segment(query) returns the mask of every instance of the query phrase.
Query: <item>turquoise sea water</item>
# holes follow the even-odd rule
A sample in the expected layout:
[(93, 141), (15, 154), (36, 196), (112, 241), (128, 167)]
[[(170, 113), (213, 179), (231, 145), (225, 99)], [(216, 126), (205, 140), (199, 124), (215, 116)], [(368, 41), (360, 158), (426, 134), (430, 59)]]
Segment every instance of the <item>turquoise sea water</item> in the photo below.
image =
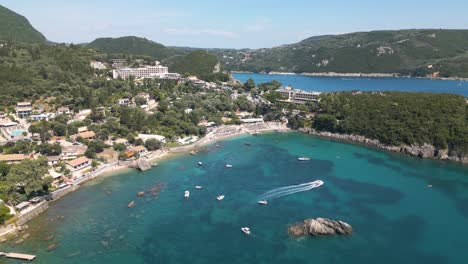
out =
[[(458, 164), (405, 157), (357, 145), (332, 141), (296, 133), (277, 134), (271, 133), (256, 137), (248, 136), (219, 142), (219, 146), (208, 146), (195, 156), (185, 155), (162, 161), (159, 166), (146, 173), (130, 172), (100, 179), (55, 203), (48, 211), (29, 223), (31, 237), (21, 245), (2, 245), (2, 251), (24, 252), (38, 255), (37, 263), (235, 263), (465, 263), (468, 258), (468, 168)], [(351, 236), (292, 238), (287, 235), (287, 226), (303, 219), (325, 217), (347, 221), (355, 228)], [(267, 206), (259, 206), (256, 201), (264, 192), (280, 187), (313, 181), (319, 179), (326, 183), (318, 188), (270, 200)], [(249, 237), (240, 232), (242, 226), (249, 226), (254, 234)], [(147, 191), (155, 186), (163, 186), (157, 197)], [(297, 162), (298, 156), (308, 156), (313, 159), (308, 162)], [(58, 248), (50, 252), (46, 249), (53, 243), (59, 244)], [(137, 192), (147, 190), (145, 197), (137, 198)], [(188, 200), (184, 199), (184, 190), (189, 190), (191, 194)], [(224, 201), (216, 201), (216, 195), (225, 194)], [(133, 199), (136, 203), (132, 209), (126, 206)], [(203, 185), (203, 190), (195, 190), (194, 185)], [(197, 167), (197, 161), (203, 161), (204, 167)], [(229, 169), (224, 166), (229, 163), (234, 167)], [(43, 239), (52, 235), (50, 242)]]
[(468, 97), (468, 81), (452, 80), (437, 80), (423, 79), (401, 78), (353, 78), (331, 77), (315, 77), (296, 75), (271, 75), (251, 73), (240, 73), (233, 76), (238, 80), (244, 82), (251, 78), (258, 84), (276, 80), (280, 82), (284, 85), (291, 85), (295, 88), (311, 91), (331, 92), (338, 91), (350, 91), (354, 90), (369, 91), (393, 91), (416, 92), (448, 93), (459, 94)]

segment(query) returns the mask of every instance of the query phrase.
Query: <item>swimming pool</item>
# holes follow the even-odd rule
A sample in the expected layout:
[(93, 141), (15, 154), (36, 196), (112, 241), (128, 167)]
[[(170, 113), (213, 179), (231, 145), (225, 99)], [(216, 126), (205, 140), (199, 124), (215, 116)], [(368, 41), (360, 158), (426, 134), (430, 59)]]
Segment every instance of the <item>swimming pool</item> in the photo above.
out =
[(17, 129), (9, 131), (9, 134), (15, 137), (21, 136), (23, 132), (27, 132), (26, 130), (20, 129)]

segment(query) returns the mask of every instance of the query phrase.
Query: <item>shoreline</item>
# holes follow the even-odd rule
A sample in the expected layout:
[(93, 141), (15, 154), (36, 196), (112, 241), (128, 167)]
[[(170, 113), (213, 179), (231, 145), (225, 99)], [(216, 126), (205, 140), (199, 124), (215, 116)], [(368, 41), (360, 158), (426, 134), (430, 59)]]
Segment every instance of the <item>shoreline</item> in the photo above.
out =
[(434, 146), (427, 144), (421, 146), (415, 145), (407, 146), (409, 145), (394, 146), (382, 144), (378, 140), (374, 139), (370, 139), (363, 136), (358, 135), (342, 134), (327, 132), (319, 132), (314, 130), (308, 129), (300, 129), (297, 131), (307, 134), (315, 136), (322, 138), (326, 138), (339, 141), (346, 142), (355, 143), (374, 148), (394, 153), (401, 154), (406, 156), (417, 157), (425, 159), (454, 162), (463, 165), (468, 165), (468, 156), (461, 158), (448, 155), (448, 150), (437, 150)]
[[(260, 125), (253, 124), (247, 125), (232, 125), (216, 127), (197, 142), (189, 145), (167, 148), (155, 151), (147, 154), (143, 156), (154, 166), (158, 166), (156, 162), (181, 155), (185, 155), (199, 148), (227, 139), (247, 135), (254, 133), (262, 133), (274, 131), (289, 131), (290, 129), (278, 122), (267, 122)], [(101, 179), (105, 177), (113, 176), (125, 173), (135, 169), (127, 165), (121, 165), (118, 161), (111, 164), (103, 164), (101, 169), (98, 168), (83, 180), (77, 183), (71, 184), (65, 192), (54, 199), (43, 202), (47, 204), (46, 209), (39, 210), (41, 208), (33, 207), (31, 211), (38, 210), (37, 214), (26, 222), (28, 222), (40, 214), (47, 210), (48, 206), (53, 204), (69, 194), (78, 190), (84, 185), (93, 183), (97, 179)], [(1, 228), (0, 241), (4, 241), (16, 238), (15, 235), (20, 234), (25, 230), (26, 223), (20, 224), (15, 223), (6, 224), (5, 228)], [(224, 134), (225, 130), (232, 133)], [(255, 129), (256, 126), (260, 129)], [(19, 213), (15, 216), (18, 217)]]
[(312, 73), (306, 72), (301, 73), (287, 72), (271, 72), (267, 73), (261, 72), (236, 71), (231, 71), (232, 74), (252, 74), (275, 75), (292, 75), (312, 77), (336, 77), (347, 78), (345, 77), (352, 78), (376, 78), (374, 79), (383, 78), (390, 78), (413, 79), (437, 80), (460, 81), (468, 81), (468, 78), (460, 77), (415, 77), (400, 75), (397, 73), (349, 73), (327, 72), (310, 72)]

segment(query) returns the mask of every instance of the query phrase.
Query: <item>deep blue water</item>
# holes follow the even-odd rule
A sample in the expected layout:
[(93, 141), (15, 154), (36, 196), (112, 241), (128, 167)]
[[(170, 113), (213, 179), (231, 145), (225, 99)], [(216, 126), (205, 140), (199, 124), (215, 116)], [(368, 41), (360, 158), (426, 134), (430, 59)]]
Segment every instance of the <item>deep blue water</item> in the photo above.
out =
[[(36, 263), (56, 264), (61, 263), (269, 263), (378, 263), (382, 264), (407, 263), (465, 263), (468, 258), (468, 167), (457, 164), (406, 157), (357, 145), (337, 142), (296, 133), (278, 134), (273, 133), (227, 140), (205, 148), (196, 156), (185, 155), (161, 161), (159, 166), (146, 173), (132, 171), (95, 181), (59, 201), (45, 213), (29, 223), (31, 237), (21, 245), (3, 244), (1, 250), (37, 254)], [(287, 234), (287, 226), (303, 219), (325, 217), (347, 221), (355, 228), (351, 236), (292, 238)], [(260, 195), (275, 188), (313, 181), (319, 179), (326, 183), (319, 188), (270, 200), (268, 206), (261, 206), (256, 203)], [(239, 229), (248, 225), (254, 234), (250, 237), (245, 236)], [(148, 191), (155, 186), (162, 186), (162, 191), (155, 197)], [(305, 155), (311, 157), (310, 162), (298, 162), (297, 157)], [(59, 247), (50, 253), (46, 248), (53, 243), (59, 243)], [(191, 191), (189, 200), (183, 198), (185, 189)], [(222, 193), (227, 197), (221, 202), (214, 198)], [(137, 191), (147, 191), (144, 197), (136, 198)], [(127, 204), (133, 200), (137, 203), (133, 208), (127, 208)], [(194, 185), (203, 185), (203, 190), (195, 190)], [(203, 161), (204, 167), (197, 167), (197, 161)], [(51, 234), (55, 237), (49, 241), (43, 240)], [(230, 170), (224, 166), (228, 163), (234, 165)]]
[(468, 81), (452, 80), (435, 80), (425, 79), (403, 78), (353, 78), (331, 77), (314, 77), (298, 75), (271, 75), (251, 73), (236, 73), (233, 78), (244, 82), (251, 78), (258, 84), (276, 80), (280, 82), (284, 85), (291, 85), (295, 88), (310, 91), (330, 92), (339, 91), (351, 91), (355, 90), (368, 91), (393, 91), (416, 92), (449, 93), (463, 95), (468, 98)]

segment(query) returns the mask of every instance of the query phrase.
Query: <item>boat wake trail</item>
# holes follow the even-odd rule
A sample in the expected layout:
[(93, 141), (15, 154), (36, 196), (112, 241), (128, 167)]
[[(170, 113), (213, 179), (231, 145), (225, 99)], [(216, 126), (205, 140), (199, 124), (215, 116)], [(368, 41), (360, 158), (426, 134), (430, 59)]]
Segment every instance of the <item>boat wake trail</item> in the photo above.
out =
[(305, 183), (302, 184), (283, 187), (277, 188), (273, 190), (267, 192), (263, 194), (259, 197), (259, 200), (270, 200), (284, 196), (300, 192), (308, 191), (323, 185), (324, 181), (318, 180), (317, 181)]

